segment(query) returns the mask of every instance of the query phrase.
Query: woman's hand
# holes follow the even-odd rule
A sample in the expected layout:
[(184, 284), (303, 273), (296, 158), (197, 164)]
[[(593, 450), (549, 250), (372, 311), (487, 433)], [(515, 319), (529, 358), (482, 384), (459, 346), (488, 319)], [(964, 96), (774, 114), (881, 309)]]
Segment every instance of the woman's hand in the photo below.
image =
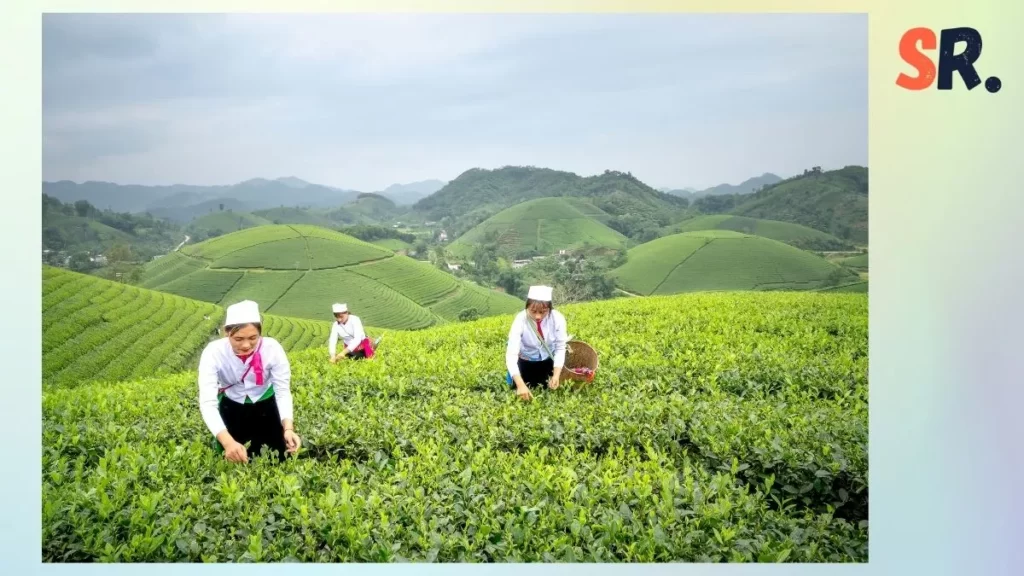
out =
[(512, 378), (516, 388), (516, 393), (519, 398), (524, 401), (532, 400), (532, 395), (525, 383), (520, 374), (515, 374)]
[(533, 399), (532, 394), (528, 388), (524, 385), (517, 385), (516, 393), (519, 398), (524, 401), (529, 401)]
[(218, 441), (224, 449), (224, 455), (227, 460), (232, 462), (243, 463), (248, 461), (247, 451), (244, 445), (237, 442), (226, 429), (220, 432), (217, 436)]
[(553, 390), (557, 389), (560, 385), (560, 379), (562, 367), (555, 367), (553, 370), (552, 376), (550, 377), (548, 385), (549, 389)]
[(288, 454), (295, 454), (301, 446), (301, 439), (293, 430), (287, 429), (284, 433), (284, 439)]
[(244, 463), (248, 462), (248, 457), (246, 447), (237, 441), (231, 440), (225, 448), (225, 457), (229, 462)]

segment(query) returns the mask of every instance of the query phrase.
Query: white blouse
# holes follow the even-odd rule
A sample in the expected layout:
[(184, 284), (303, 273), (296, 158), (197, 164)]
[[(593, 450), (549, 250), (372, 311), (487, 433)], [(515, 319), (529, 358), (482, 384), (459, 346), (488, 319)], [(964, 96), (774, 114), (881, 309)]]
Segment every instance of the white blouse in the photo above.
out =
[(228, 399), (243, 404), (248, 397), (254, 403), (265, 394), (272, 384), (281, 419), (293, 419), (293, 403), (290, 387), (290, 364), (284, 349), (277, 340), (263, 336), (260, 351), (264, 375), (264, 385), (257, 385), (255, 372), (250, 367), (252, 356), (243, 361), (234, 352), (228, 339), (222, 338), (207, 344), (200, 358), (198, 375), (200, 411), (208, 429), (215, 436), (226, 428), (219, 413), (218, 404), (218, 393), (223, 392)]
[[(536, 323), (528, 314), (526, 309), (517, 314), (512, 323), (509, 332), (506, 353), (506, 366), (511, 376), (519, 375), (518, 359), (522, 356), (529, 360), (544, 360), (549, 357), (546, 350), (535, 334)], [(563, 315), (558, 310), (551, 310), (541, 322), (541, 330), (544, 342), (552, 352), (554, 367), (563, 367), (565, 358), (567, 337), (567, 324)], [(532, 330), (527, 323), (533, 324)]]
[(354, 351), (366, 337), (362, 323), (359, 317), (350, 314), (347, 324), (342, 324), (337, 321), (333, 322), (329, 343), (329, 351), (331, 358), (335, 355), (337, 347), (337, 343), (340, 338), (350, 353)]

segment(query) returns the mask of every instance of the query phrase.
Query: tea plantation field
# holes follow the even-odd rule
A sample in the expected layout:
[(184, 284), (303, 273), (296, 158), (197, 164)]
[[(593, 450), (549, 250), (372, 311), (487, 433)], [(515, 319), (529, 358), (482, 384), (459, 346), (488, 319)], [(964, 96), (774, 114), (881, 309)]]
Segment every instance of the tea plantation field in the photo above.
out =
[(672, 228), (674, 232), (698, 232), (706, 230), (730, 230), (746, 234), (759, 236), (782, 242), (801, 249), (810, 250), (853, 250), (852, 244), (824, 232), (794, 223), (728, 215), (705, 215), (686, 220)]
[(825, 287), (827, 279), (834, 274), (838, 276), (838, 284), (849, 284), (859, 279), (855, 274), (814, 254), (778, 241), (728, 230), (706, 230), (665, 236), (629, 249), (627, 262), (610, 273), (620, 285), (630, 292), (643, 295), (666, 295), (686, 292), (750, 290), (807, 290)]
[[(214, 338), (224, 318), (225, 310), (221, 306), (115, 282), (58, 268), (44, 266), (42, 272), (43, 381), (47, 385), (71, 386), (90, 381), (114, 381), (156, 375), (177, 373), (190, 368), (207, 342)], [(286, 350), (297, 351), (313, 346), (324, 347), (329, 337), (330, 323), (268, 315), (265, 320), (266, 333), (281, 341)]]
[(365, 324), (394, 329), (419, 329), (458, 320), (461, 312), (472, 307), (482, 316), (508, 314), (519, 310), (523, 304), (517, 298), (462, 281), (432, 266), (332, 230), (306, 225), (274, 225), (250, 228), (215, 238), (164, 256), (147, 265), (141, 286), (185, 297), (226, 306), (242, 299), (254, 299), (270, 314), (320, 321), (331, 321), (330, 306), (335, 302), (346, 302)]
[(483, 241), (489, 233), (495, 234), (501, 245), (511, 253), (534, 250), (544, 253), (555, 253), (559, 250), (580, 248), (585, 242), (596, 247), (616, 248), (626, 246), (626, 236), (604, 224), (611, 216), (584, 199), (565, 197), (547, 197), (523, 202), (499, 212), (468, 231), (449, 245), (448, 250), (454, 256), (464, 258), (472, 256), (475, 245)]
[(42, 557), (44, 561), (394, 561), (761, 562), (866, 562), (868, 558), (868, 308), (865, 294), (751, 292), (679, 295), (624, 299), (561, 307), (572, 334), (601, 351), (601, 367), (594, 382), (584, 387), (537, 391), (531, 403), (520, 402), (504, 384), (504, 346), (511, 315), (389, 335), (373, 361), (328, 364), (321, 349), (291, 354), (297, 430), (305, 443), (298, 457), (278, 465), (262, 459), (234, 466), (215, 453), (197, 408), (195, 373), (45, 389), (43, 398)]
[(867, 271), (869, 266), (869, 255), (867, 254), (860, 255), (851, 257), (840, 260), (839, 263), (857, 271)]

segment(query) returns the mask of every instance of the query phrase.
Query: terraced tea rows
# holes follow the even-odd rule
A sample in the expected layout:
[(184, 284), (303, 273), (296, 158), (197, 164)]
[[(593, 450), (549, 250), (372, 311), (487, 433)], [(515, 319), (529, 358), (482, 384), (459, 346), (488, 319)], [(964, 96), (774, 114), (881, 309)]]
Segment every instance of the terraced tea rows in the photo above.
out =
[(289, 239), (300, 238), (300, 234), (294, 227), (285, 225), (274, 225), (272, 226), (261, 226), (238, 231), (197, 244), (187, 246), (182, 248), (182, 252), (187, 255), (210, 261), (215, 261), (237, 251), (251, 248), (257, 245), (268, 244)]
[(545, 253), (552, 253), (562, 249), (577, 248), (587, 243), (595, 247), (619, 248), (625, 245), (627, 240), (621, 233), (607, 226), (604, 221), (610, 217), (584, 199), (563, 197), (554, 197), (530, 200), (503, 210), (465, 233), (448, 246), (448, 252), (458, 257), (470, 257), (475, 245), (492, 233), (499, 237), (502, 245), (513, 253), (521, 251), (535, 250)]
[[(338, 301), (347, 301), (366, 324), (393, 329), (418, 329), (458, 319), (464, 308), (457, 307), (465, 300), (458, 289), (465, 283), (431, 266), (331, 230), (305, 225), (252, 227), (189, 247), (187, 253), (173, 253), (147, 265), (142, 286), (177, 295), (225, 305), (244, 298), (256, 300), (269, 313), (312, 320), (330, 320), (330, 305)], [(479, 314), (500, 313), (521, 307), (519, 299), (491, 290), (472, 297), (480, 303)], [(468, 295), (483, 289), (476, 287), (463, 290)]]
[(711, 230), (666, 236), (630, 249), (627, 263), (613, 272), (612, 276), (628, 291), (643, 295), (661, 295), (699, 291), (794, 290), (805, 290), (823, 287), (832, 274), (839, 275), (849, 281), (857, 279), (850, 273), (820, 257), (777, 241), (725, 230)]
[(443, 320), (404, 295), (380, 283), (349, 270), (340, 269), (312, 272), (303, 275), (268, 311), (278, 315), (300, 318), (318, 318), (331, 321), (331, 305), (335, 302), (346, 302), (351, 310), (362, 318), (363, 323), (388, 328), (415, 329), (425, 328)]
[(225, 269), (303, 270), (335, 268), (392, 256), (390, 251), (342, 234), (312, 226), (292, 225), (272, 225), (242, 230), (192, 247), (190, 254), (210, 261), (213, 269)]
[[(53, 267), (43, 266), (43, 380), (46, 385), (75, 386), (93, 380), (109, 382), (169, 374), (192, 368), (202, 348), (216, 333), (224, 316), (224, 309), (214, 304), (118, 283)], [(267, 334), (282, 340), (287, 350), (296, 351), (315, 346), (326, 346), (330, 328), (329, 322), (318, 322), (267, 315)]]
[(228, 292), (240, 281), (244, 273), (240, 271), (224, 270), (198, 269), (185, 276), (179, 277), (159, 286), (160, 291), (169, 293), (188, 298), (214, 303), (221, 301)]
[(256, 269), (279, 270), (309, 270), (311, 265), (306, 238), (296, 237), (246, 247), (226, 254), (213, 261), (211, 267), (221, 269)]
[(384, 238), (386, 239), (373, 240), (371, 243), (377, 246), (397, 252), (404, 250), (412, 250), (413, 245), (395, 238)]
[(674, 232), (698, 232), (708, 230), (729, 230), (745, 234), (758, 236), (782, 242), (801, 249), (822, 251), (853, 249), (851, 244), (830, 234), (804, 226), (792, 223), (729, 215), (707, 215), (686, 220), (674, 227)]
[(395, 256), (395, 257), (352, 268), (351, 272), (382, 282), (422, 306), (429, 306), (451, 293), (459, 287), (459, 282), (452, 276), (430, 266), (424, 266), (405, 256)]
[(265, 322), (266, 334), (278, 340), (287, 351), (299, 351), (311, 348), (322, 348), (322, 354), (327, 354), (327, 343), (330, 335), (331, 327), (329, 322), (321, 322), (277, 316), (267, 314)]
[(509, 317), (389, 335), (386, 347), (373, 361), (330, 365), (320, 349), (292, 354), (297, 429), (305, 441), (300, 457), (279, 465), (259, 460), (244, 466), (228, 464), (213, 449), (195, 403), (195, 373), (165, 378), (157, 386), (144, 382), (46, 389), (43, 400), (42, 539), (44, 561), (529, 561), (622, 562), (720, 561), (866, 562), (868, 550), (867, 298), (863, 295), (748, 293), (657, 297), (561, 307), (572, 332), (602, 352), (596, 381), (584, 388), (537, 392), (533, 403), (520, 403), (503, 383), (503, 357)]
[(239, 280), (218, 300), (219, 304), (226, 306), (242, 300), (253, 300), (260, 303), (267, 310), (303, 276), (304, 272), (258, 271), (249, 270), (245, 272)]
[(47, 383), (69, 385), (91, 380), (115, 381), (171, 372), (180, 371), (193, 352), (204, 344), (216, 327), (218, 308), (213, 305), (158, 292), (139, 289), (93, 277), (44, 266), (43, 271), (44, 300), (43, 307), (43, 380)]
[(839, 263), (852, 269), (859, 271), (867, 271), (869, 267), (869, 254), (863, 254), (861, 255), (845, 258), (840, 260)]
[(472, 309), (482, 316), (502, 315), (515, 314), (523, 308), (523, 304), (516, 299), (499, 298), (500, 294), (493, 291), (465, 281), (456, 293), (451, 294), (435, 304), (430, 308), (438, 315), (448, 318), (456, 318), (465, 310)]
[(192, 273), (203, 269), (207, 265), (202, 261), (188, 256), (180, 252), (171, 252), (146, 265), (143, 272), (141, 287), (154, 289), (185, 277)]

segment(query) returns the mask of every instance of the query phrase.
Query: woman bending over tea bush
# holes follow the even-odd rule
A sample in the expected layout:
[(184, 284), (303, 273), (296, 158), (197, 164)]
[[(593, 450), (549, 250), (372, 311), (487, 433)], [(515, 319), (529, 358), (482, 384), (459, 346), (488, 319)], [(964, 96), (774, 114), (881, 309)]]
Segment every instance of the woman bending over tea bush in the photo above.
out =
[[(225, 337), (208, 344), (201, 355), (198, 375), (200, 411), (205, 423), (218, 442), (227, 460), (234, 462), (248, 462), (250, 454), (257, 457), (265, 446), (276, 454), (279, 460), (298, 451), (301, 441), (294, 431), (292, 398), (290, 390), (290, 364), (284, 349), (276, 339), (262, 336), (262, 325), (258, 305), (251, 301), (242, 301), (227, 308), (224, 332)], [(249, 450), (244, 446), (251, 441)]]
[(552, 298), (552, 288), (547, 286), (530, 286), (524, 310), (516, 315), (511, 324), (506, 351), (507, 385), (515, 388), (517, 396), (523, 400), (531, 400), (532, 396), (529, 387), (546, 385), (553, 390), (558, 388), (566, 353), (567, 324), (563, 315), (554, 309)]
[[(335, 318), (329, 340), (329, 353), (331, 362), (335, 363), (341, 358), (346, 357), (354, 360), (373, 358), (374, 350), (380, 339), (371, 343), (365, 332), (361, 319), (357, 316), (351, 314), (346, 303), (336, 303), (331, 307)], [(343, 344), (341, 352), (337, 352), (337, 344), (340, 338)]]

